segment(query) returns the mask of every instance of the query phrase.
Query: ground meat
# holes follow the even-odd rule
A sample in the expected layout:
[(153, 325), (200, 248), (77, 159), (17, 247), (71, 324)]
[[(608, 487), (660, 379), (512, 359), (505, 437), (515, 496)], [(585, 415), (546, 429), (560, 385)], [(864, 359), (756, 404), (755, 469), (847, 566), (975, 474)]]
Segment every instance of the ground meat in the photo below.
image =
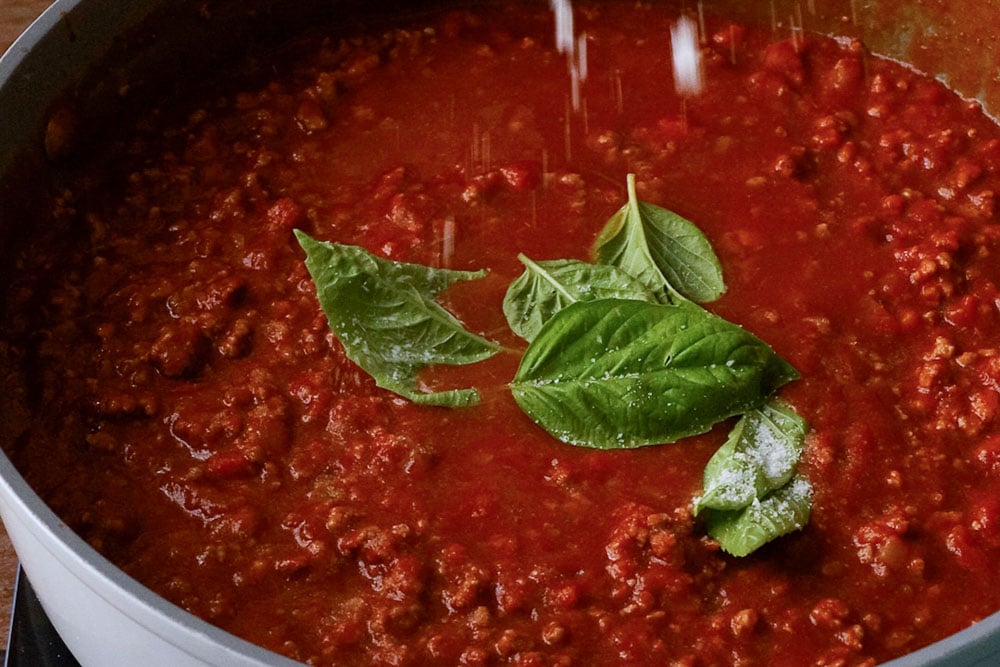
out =
[[(577, 8), (590, 68), (574, 110), (565, 57), (553, 48), (548, 8), (510, 5), (456, 11), (346, 38), (326, 27), (213, 87), (211, 95), (175, 101), (115, 133), (80, 171), (68, 174), (34, 240), (11, 256), (19, 271), (6, 292), (0, 342), (4, 448), (40, 495), (89, 543), (167, 599), (269, 649), (315, 665), (874, 664), (946, 636), (1000, 608), (1000, 357), (996, 345), (1000, 236), (994, 204), (1000, 180), (1000, 134), (989, 118), (930, 79), (868, 55), (862, 44), (739, 26), (706, 14), (701, 52), (707, 85), (702, 95), (681, 99), (670, 86), (668, 32), (676, 16), (658, 5), (598, 4)], [(635, 173), (639, 197), (690, 218), (705, 232), (723, 263), (727, 293), (706, 307), (758, 334), (801, 373), (781, 394), (811, 424), (801, 471), (816, 489), (809, 526), (741, 560), (725, 555), (692, 511), (705, 463), (726, 437), (730, 423), (672, 445), (624, 451), (590, 450), (557, 443), (518, 410), (507, 387), (526, 344), (509, 331), (502, 312), (504, 291), (524, 267), (517, 257), (589, 259), (594, 238), (623, 203), (625, 174)], [(329, 328), (293, 229), (400, 261), (489, 273), (441, 294), (441, 304), (503, 349), (493, 360), (454, 371), (434, 369), (417, 378), (423, 387), (478, 386), (482, 402), (460, 410), (419, 406), (381, 388), (351, 360)], [(73, 141), (74, 120), (59, 113), (46, 138), (53, 156)]]

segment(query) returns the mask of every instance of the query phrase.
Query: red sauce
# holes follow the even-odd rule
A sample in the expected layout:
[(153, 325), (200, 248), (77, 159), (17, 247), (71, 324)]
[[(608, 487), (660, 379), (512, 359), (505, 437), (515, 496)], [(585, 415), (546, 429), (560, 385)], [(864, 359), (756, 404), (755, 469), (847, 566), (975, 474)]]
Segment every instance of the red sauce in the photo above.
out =
[[(38, 242), (22, 250), (3, 325), (5, 396), (4, 447), (40, 495), (89, 543), (161, 595), (232, 632), (291, 657), (318, 664), (874, 664), (944, 637), (1000, 608), (1000, 354), (996, 345), (1000, 236), (993, 202), (1000, 179), (1000, 131), (976, 107), (910, 70), (868, 56), (860, 44), (765, 32), (708, 18), (704, 94), (684, 101), (673, 92), (668, 34), (675, 14), (628, 3), (577, 8), (577, 28), (587, 33), (588, 71), (578, 111), (570, 106), (566, 59), (553, 48), (552, 19), (545, 7), (459, 11), (359, 39), (320, 39), (299, 44), (286, 67), (267, 61), (238, 93), (212, 92), (179, 117), (156, 111), (120, 136), (58, 198)], [(780, 392), (811, 425), (802, 471), (816, 490), (810, 525), (741, 560), (723, 554), (690, 510), (705, 464), (729, 427), (672, 445), (606, 453), (557, 443), (519, 411), (506, 388), (524, 345), (507, 329), (500, 306), (505, 288), (522, 270), (515, 256), (587, 258), (592, 239), (623, 200), (626, 172), (637, 172), (640, 198), (682, 213), (706, 231), (721, 259), (729, 291), (709, 308), (761, 336), (803, 375)], [(376, 388), (330, 335), (291, 231), (295, 226), (325, 240), (358, 244), (391, 259), (490, 271), (489, 277), (451, 289), (446, 303), (469, 327), (503, 343), (510, 353), (427, 381), (485, 388), (481, 405), (459, 410), (419, 407)], [(445, 227), (454, 229), (454, 251), (446, 252)]]

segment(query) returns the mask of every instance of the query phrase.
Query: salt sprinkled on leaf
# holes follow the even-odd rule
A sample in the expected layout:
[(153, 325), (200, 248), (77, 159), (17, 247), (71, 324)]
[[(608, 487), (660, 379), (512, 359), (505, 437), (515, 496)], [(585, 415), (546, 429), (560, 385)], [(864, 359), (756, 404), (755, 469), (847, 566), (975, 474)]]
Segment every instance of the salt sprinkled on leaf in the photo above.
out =
[(745, 556), (774, 539), (803, 528), (808, 521), (811, 512), (812, 488), (807, 479), (797, 476), (778, 490), (740, 510), (722, 511), (713, 511), (709, 518), (709, 534), (718, 541), (724, 551), (738, 557)]
[(699, 513), (702, 509), (733, 510), (745, 506), (787, 483), (793, 474), (803, 448), (807, 425), (791, 408), (777, 401), (773, 401), (761, 408), (746, 414), (734, 428), (726, 442), (719, 449), (706, 466), (703, 483), (704, 491), (695, 506)]

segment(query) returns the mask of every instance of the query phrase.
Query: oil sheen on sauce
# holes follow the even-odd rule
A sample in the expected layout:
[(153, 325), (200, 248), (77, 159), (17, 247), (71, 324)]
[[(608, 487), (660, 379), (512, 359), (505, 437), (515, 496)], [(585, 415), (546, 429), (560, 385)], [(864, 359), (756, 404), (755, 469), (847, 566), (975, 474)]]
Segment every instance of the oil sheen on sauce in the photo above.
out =
[[(1000, 180), (1000, 131), (978, 108), (915, 72), (868, 55), (860, 43), (763, 30), (708, 15), (686, 19), (658, 4), (576, 4), (570, 39), (557, 45), (551, 8), (536, 4), (458, 9), (349, 37), (321, 30), (188, 97), (173, 100), (113, 134), (68, 181), (31, 243), (17, 250), (21, 270), (5, 296), (1, 354), (6, 387), (3, 445), (34, 488), (89, 543), (168, 600), (269, 649), (312, 664), (725, 665), (874, 664), (946, 636), (1000, 608), (1000, 436), (998, 432), (1000, 235), (994, 203)], [(525, 344), (508, 330), (500, 305), (507, 285), (523, 270), (516, 256), (587, 259), (596, 234), (624, 201), (625, 174), (636, 173), (639, 196), (691, 219), (707, 234), (722, 262), (727, 292), (708, 308), (760, 336), (802, 373), (780, 393), (811, 425), (801, 469), (816, 490), (809, 526), (740, 560), (723, 554), (691, 510), (705, 463), (726, 436), (729, 424), (677, 444), (601, 452), (557, 443), (517, 409), (507, 388)], [(481, 387), (483, 402), (463, 410), (419, 407), (381, 390), (347, 359), (324, 319), (291, 229), (326, 240), (357, 244), (390, 259), (490, 273), (446, 292), (444, 303), (470, 329), (500, 342), (508, 351), (476, 366), (428, 375), (428, 384)], [(697, 31), (695, 60), (674, 75), (674, 50), (692, 20)]]

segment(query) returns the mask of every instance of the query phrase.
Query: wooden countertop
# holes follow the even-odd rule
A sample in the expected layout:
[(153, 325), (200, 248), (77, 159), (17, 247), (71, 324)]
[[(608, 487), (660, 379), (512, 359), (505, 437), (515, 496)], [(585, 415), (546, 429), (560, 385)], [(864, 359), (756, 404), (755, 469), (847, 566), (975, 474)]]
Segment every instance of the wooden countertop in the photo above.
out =
[[(0, 53), (4, 52), (21, 32), (50, 5), (52, 0), (0, 0)], [(7, 629), (10, 623), (10, 613), (12, 605), (14, 584), (17, 567), (17, 558), (5, 531), (0, 526), (0, 650), (6, 649), (8, 638)]]
[(0, 0), (0, 52), (5, 51), (18, 35), (47, 7), (51, 4), (53, 0)]

